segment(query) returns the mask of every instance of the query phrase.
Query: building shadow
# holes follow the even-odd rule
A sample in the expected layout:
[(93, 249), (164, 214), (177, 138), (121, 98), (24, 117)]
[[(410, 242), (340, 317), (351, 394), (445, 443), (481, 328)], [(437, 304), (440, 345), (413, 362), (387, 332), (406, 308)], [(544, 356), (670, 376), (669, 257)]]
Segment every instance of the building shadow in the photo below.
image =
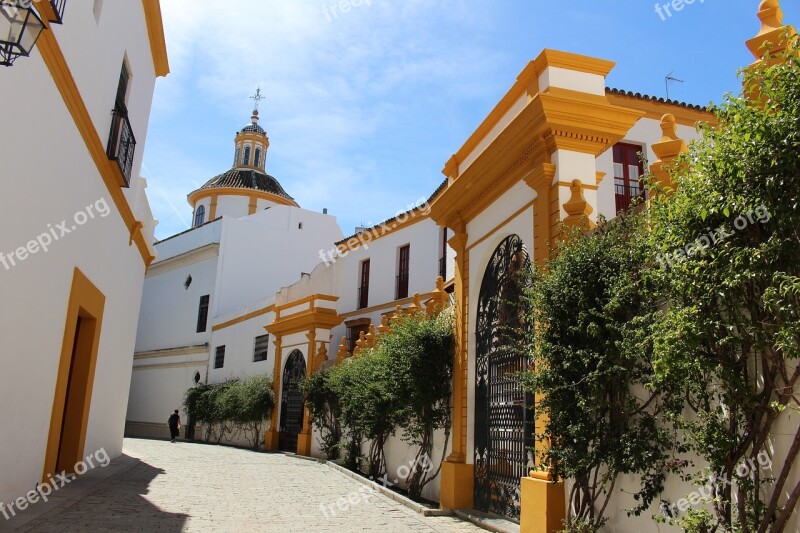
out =
[(144, 531), (181, 532), (189, 518), (187, 514), (167, 512), (150, 502), (146, 497), (153, 483), (159, 476), (164, 475), (166, 471), (124, 454), (105, 468), (98, 468), (87, 473), (52, 494), (48, 502), (39, 502), (18, 513), (8, 521), (0, 514), (0, 532), (10, 531), (29, 532)]

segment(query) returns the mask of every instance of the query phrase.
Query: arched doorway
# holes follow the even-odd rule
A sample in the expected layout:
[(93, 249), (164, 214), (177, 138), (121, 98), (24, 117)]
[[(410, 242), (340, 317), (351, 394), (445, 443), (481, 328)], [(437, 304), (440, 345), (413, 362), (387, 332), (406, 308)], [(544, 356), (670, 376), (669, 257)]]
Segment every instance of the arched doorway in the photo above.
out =
[(299, 386), (306, 375), (306, 365), (303, 353), (295, 349), (289, 356), (285, 365), (282, 380), (281, 407), (279, 429), (279, 450), (296, 453), (298, 437), (303, 428), (304, 406), (304, 396)]
[(475, 332), (476, 360), (474, 461), (475, 470), (474, 505), (476, 509), (501, 515), (518, 521), (520, 517), (520, 479), (528, 474), (528, 469), (532, 466), (533, 424), (531, 409), (533, 397), (520, 389), (514, 379), (515, 374), (529, 369), (526, 356), (518, 349), (525, 326), (522, 317), (521, 299), (525, 278), (531, 267), (530, 259), (520, 238), (516, 235), (511, 235), (502, 241), (495, 250), (486, 269), (480, 288)]

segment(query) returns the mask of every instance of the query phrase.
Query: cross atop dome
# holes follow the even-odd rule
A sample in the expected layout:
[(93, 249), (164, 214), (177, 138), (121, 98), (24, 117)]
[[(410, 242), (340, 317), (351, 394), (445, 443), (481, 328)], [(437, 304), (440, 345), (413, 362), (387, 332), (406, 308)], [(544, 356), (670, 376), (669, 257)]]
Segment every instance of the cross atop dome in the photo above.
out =
[(249, 98), (254, 101), (254, 114), (257, 114), (258, 108), (260, 102), (266, 98), (261, 94), (260, 86), (259, 86), (255, 94)]

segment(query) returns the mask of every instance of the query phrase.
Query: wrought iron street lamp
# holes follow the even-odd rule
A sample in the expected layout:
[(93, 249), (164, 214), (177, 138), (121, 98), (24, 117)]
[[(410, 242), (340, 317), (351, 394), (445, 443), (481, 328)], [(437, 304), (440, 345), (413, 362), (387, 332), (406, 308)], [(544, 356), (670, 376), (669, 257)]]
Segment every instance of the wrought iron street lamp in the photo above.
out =
[(0, 2), (0, 66), (11, 66), (16, 58), (29, 55), (44, 27), (43, 23), (32, 7), (20, 7), (14, 4), (10, 6)]

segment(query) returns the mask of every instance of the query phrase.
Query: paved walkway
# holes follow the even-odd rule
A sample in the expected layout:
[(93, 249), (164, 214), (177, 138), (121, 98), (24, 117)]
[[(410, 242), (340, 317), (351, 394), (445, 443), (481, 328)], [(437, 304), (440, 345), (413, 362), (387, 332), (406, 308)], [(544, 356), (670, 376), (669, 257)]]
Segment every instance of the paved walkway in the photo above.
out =
[(97, 468), (62, 489), (47, 503), (39, 503), (6, 522), (0, 515), (0, 531), (10, 530), (39, 532), (72, 531), (176, 531), (296, 532), (311, 533), (321, 531), (350, 532), (430, 532), (453, 533), (484, 531), (455, 517), (424, 517), (382, 495), (366, 494), (364, 485), (322, 464), (279, 454), (264, 454), (229, 448), (197, 444), (125, 439), (124, 456), (105, 468)]

